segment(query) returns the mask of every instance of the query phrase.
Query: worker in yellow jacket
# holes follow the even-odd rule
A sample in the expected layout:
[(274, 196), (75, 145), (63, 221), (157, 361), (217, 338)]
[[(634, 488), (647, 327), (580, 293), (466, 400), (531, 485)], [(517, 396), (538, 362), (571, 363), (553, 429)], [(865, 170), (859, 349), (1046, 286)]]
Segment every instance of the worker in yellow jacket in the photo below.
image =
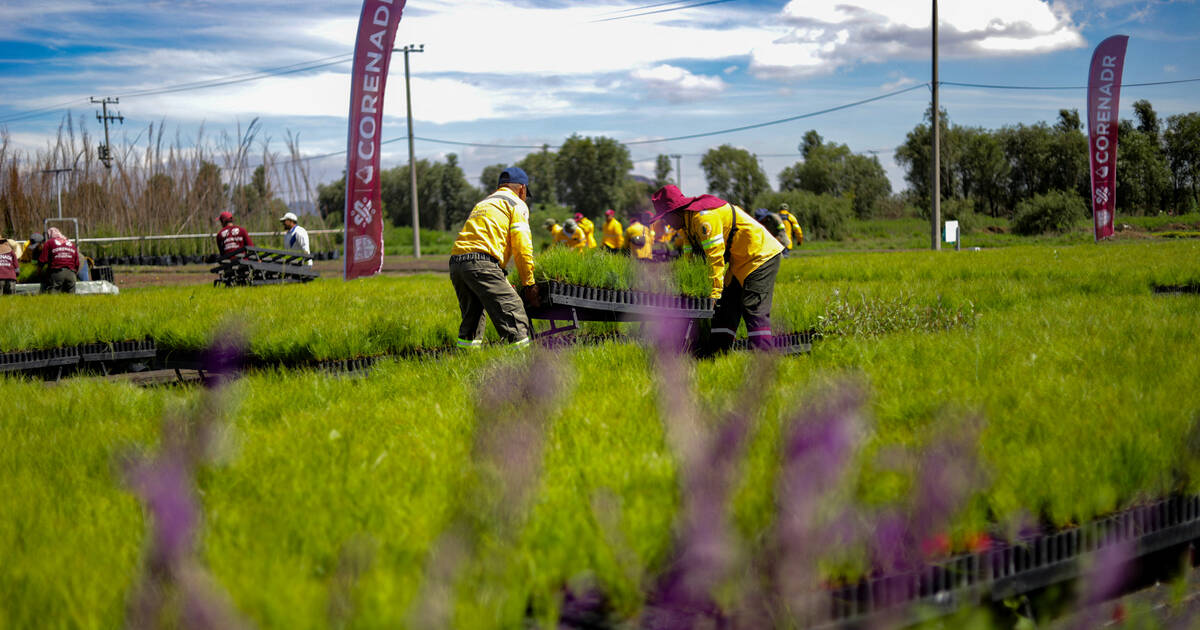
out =
[(576, 212), (574, 218), (576, 225), (582, 229), (586, 237), (586, 248), (593, 249), (597, 247), (597, 243), (594, 237), (594, 232), (595, 228), (594, 223), (580, 212)]
[(606, 251), (612, 253), (616, 253), (623, 249), (624, 241), (624, 232), (623, 227), (619, 221), (615, 218), (615, 210), (609, 209), (605, 211), (606, 221), (603, 227), (603, 245)]
[(788, 230), (788, 234), (790, 241), (788, 248), (789, 250), (802, 245), (804, 238), (803, 231), (795, 215), (790, 213), (788, 204), (784, 203), (780, 205), (779, 214), (783, 219)]
[(567, 219), (564, 223), (561, 233), (556, 238), (556, 242), (570, 249), (582, 252), (588, 248), (587, 236), (583, 229), (572, 219)]
[(633, 214), (630, 218), (630, 224), (625, 233), (625, 249), (631, 257), (642, 260), (648, 260), (653, 258), (653, 233), (646, 221), (647, 217), (641, 214)]
[(773, 345), (770, 316), (775, 280), (779, 269), (783, 247), (761, 224), (739, 207), (711, 195), (687, 197), (674, 185), (667, 185), (655, 192), (652, 201), (660, 219), (673, 228), (684, 232), (696, 253), (702, 252), (709, 267), (712, 288), (710, 296), (719, 301), (713, 318), (709, 346), (703, 352), (709, 354), (726, 350), (732, 345), (739, 324), (744, 319), (752, 345), (758, 349), (771, 349)]
[(546, 218), (543, 223), (543, 227), (547, 230), (550, 235), (552, 245), (553, 244), (557, 244), (558, 240), (558, 236), (562, 230), (561, 226), (558, 225), (556, 220), (552, 218)]
[(534, 265), (531, 234), (528, 222), (529, 212), (526, 202), (529, 180), (527, 174), (519, 167), (509, 167), (500, 173), (497, 191), (476, 204), (452, 246), (449, 268), (452, 283), (459, 303), (462, 320), (458, 335), (458, 346), (475, 349), (481, 345), (485, 327), (484, 312), (488, 315), (504, 341), (514, 345), (524, 346), (530, 343), (532, 329), (521, 297), (507, 280), (505, 268), (510, 260), (515, 261), (523, 297), (534, 306), (540, 306), (540, 298), (533, 276)]

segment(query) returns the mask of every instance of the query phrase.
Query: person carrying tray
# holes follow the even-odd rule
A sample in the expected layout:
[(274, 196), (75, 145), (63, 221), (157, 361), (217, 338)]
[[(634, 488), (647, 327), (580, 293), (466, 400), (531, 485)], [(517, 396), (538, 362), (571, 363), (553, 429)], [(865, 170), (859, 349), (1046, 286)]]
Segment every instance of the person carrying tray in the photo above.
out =
[(509, 260), (515, 260), (524, 298), (534, 307), (540, 306), (540, 299), (533, 275), (534, 264), (527, 202), (529, 178), (519, 167), (509, 167), (500, 173), (497, 191), (476, 204), (456, 238), (451, 251), (449, 266), (451, 281), (458, 300), (462, 317), (457, 343), (461, 348), (479, 348), (482, 344), (486, 313), (504, 341), (515, 346), (524, 346), (530, 343), (532, 329), (521, 297), (508, 281), (504, 270)]
[(248, 247), (253, 247), (254, 245), (249, 233), (243, 228), (235, 224), (233, 214), (227, 211), (219, 213), (218, 219), (222, 226), (216, 237), (219, 253), (223, 255)]
[(661, 220), (674, 229), (684, 232), (695, 253), (703, 256), (708, 265), (713, 288), (709, 296), (717, 300), (708, 346), (702, 350), (703, 356), (725, 351), (732, 346), (738, 325), (744, 318), (752, 345), (757, 349), (765, 350), (773, 348), (770, 315), (775, 281), (780, 264), (783, 247), (761, 224), (739, 207), (712, 195), (686, 197), (675, 185), (666, 185), (654, 193), (651, 199), (657, 213), (655, 220)]

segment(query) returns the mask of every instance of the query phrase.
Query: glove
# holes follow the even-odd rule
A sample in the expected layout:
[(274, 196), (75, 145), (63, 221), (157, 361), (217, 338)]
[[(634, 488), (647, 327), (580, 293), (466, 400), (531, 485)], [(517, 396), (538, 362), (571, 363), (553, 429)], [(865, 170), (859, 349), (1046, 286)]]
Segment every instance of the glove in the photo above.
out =
[(540, 294), (537, 284), (529, 285), (523, 288), (522, 293), (524, 300), (532, 306), (536, 308), (541, 306), (540, 298)]

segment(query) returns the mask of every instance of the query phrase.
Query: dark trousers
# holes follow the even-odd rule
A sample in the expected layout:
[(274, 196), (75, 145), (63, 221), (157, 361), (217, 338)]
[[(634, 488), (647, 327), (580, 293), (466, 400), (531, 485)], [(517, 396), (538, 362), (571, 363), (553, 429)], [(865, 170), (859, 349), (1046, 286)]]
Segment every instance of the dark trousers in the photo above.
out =
[(78, 274), (70, 269), (64, 268), (48, 271), (44, 281), (42, 282), (41, 289), (41, 293), (74, 293)]
[(781, 256), (776, 255), (749, 274), (742, 284), (734, 277), (725, 288), (714, 314), (709, 342), (709, 352), (720, 352), (728, 350), (733, 343), (739, 324), (744, 318), (752, 346), (760, 350), (769, 350), (773, 348), (770, 314), (776, 277), (780, 266)]
[(459, 303), (462, 320), (458, 335), (459, 346), (468, 347), (478, 346), (482, 342), (485, 326), (484, 313), (488, 315), (503, 340), (509, 343), (527, 343), (531, 335), (531, 327), (521, 298), (509, 283), (503, 270), (494, 260), (472, 260), (450, 263), (450, 277)]
[(14, 294), (16, 280), (0, 280), (0, 294), (6, 295), (10, 295)]

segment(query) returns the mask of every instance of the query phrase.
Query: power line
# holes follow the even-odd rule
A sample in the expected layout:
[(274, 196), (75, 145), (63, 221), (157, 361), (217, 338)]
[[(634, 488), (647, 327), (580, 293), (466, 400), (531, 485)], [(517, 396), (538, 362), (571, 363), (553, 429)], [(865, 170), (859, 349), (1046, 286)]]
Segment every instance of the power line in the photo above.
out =
[(688, 9), (717, 4), (734, 1), (735, 0), (706, 0), (708, 1), (694, 3), (689, 5), (659, 9), (628, 15), (592, 20), (589, 22), (594, 23), (606, 22), (633, 18)]
[[(986, 89), (1017, 90), (1074, 90), (1087, 89), (1088, 86), (1037, 86), (1015, 85), (987, 84), (942, 81), (939, 85), (959, 87), (966, 87)], [(1200, 78), (1191, 78), (1178, 80), (1135, 83), (1122, 83), (1121, 88), (1156, 86), (1200, 82)]]
[(927, 82), (881, 95), (833, 107), (795, 116), (759, 123), (714, 131), (659, 139), (623, 142), (626, 145), (639, 145), (699, 138), (754, 129), (781, 124), (843, 110), (896, 96), (922, 88), (928, 88)]
[(663, 2), (657, 2), (652, 4), (630, 7), (603, 13), (600, 15), (615, 15), (654, 8), (686, 2), (691, 0), (671, 0)]

